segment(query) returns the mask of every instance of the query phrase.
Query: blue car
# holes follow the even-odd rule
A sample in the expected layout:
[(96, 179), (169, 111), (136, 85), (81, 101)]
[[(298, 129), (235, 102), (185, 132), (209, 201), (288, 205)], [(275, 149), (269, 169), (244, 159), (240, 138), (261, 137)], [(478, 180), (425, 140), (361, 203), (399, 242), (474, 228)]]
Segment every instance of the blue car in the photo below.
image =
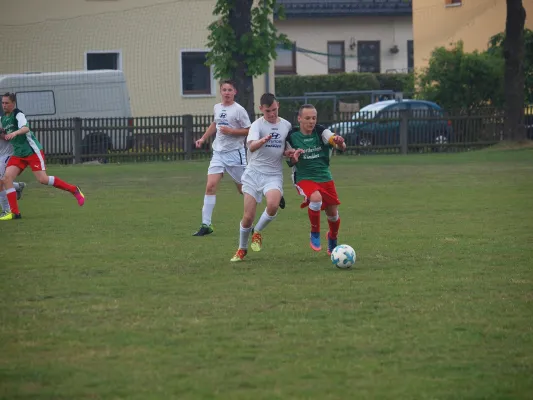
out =
[(452, 133), (452, 126), (450, 121), (446, 119), (443, 109), (435, 103), (427, 101), (406, 99), (404, 100), (390, 100), (373, 103), (363, 108), (352, 116), (352, 120), (331, 125), (329, 129), (345, 138), (348, 146), (384, 146), (400, 144), (400, 127), (401, 115), (400, 111), (404, 110), (408, 111), (408, 145), (446, 144), (450, 141)]

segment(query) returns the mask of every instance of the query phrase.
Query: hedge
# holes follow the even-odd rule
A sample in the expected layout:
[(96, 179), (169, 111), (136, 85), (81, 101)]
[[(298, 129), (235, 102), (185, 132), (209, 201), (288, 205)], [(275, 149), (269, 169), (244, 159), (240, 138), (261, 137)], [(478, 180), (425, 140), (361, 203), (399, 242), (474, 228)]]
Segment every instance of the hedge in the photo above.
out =
[[(400, 91), (410, 95), (414, 92), (414, 74), (383, 74), (361, 73), (344, 73), (338, 74), (303, 76), (298, 75), (284, 76), (279, 76), (275, 78), (276, 93), (277, 97), (291, 97), (302, 96), (307, 92), (333, 92), (338, 91), (389, 90)], [(309, 102), (316, 106), (321, 120), (333, 120), (333, 100), (321, 100), (309, 98)], [(292, 121), (302, 101), (281, 100), (280, 105), (280, 115)], [(371, 99), (369, 95), (340, 95), (337, 99), (344, 102), (359, 102), (361, 106), (368, 104)]]

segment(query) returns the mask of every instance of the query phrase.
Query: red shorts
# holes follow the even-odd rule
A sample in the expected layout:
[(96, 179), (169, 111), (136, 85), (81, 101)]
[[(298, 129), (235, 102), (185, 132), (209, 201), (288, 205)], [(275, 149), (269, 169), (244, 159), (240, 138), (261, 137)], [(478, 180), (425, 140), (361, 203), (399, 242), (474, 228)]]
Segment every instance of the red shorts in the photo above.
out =
[(40, 153), (34, 153), (30, 156), (24, 157), (11, 156), (6, 167), (15, 166), (22, 170), (29, 166), (32, 171), (42, 171), (46, 170), (44, 153), (41, 149)]
[(338, 198), (335, 186), (334, 181), (322, 182), (316, 182), (308, 180), (301, 180), (295, 185), (297, 190), (300, 195), (304, 196), (304, 201), (300, 207), (304, 208), (308, 206), (310, 201), (309, 200), (311, 194), (317, 191), (321, 194), (322, 198), (322, 204), (321, 209), (324, 210), (327, 206), (339, 205), (341, 204)]

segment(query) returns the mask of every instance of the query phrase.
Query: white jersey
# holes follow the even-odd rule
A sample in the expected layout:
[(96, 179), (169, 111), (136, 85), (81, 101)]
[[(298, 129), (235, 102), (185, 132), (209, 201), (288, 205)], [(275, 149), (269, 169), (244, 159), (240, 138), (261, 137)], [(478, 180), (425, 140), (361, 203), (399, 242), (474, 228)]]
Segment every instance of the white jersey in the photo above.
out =
[(227, 152), (237, 150), (244, 148), (244, 136), (240, 136), (224, 134), (220, 130), (220, 126), (227, 126), (234, 129), (240, 129), (249, 128), (251, 124), (248, 114), (244, 108), (238, 103), (234, 102), (232, 105), (226, 106), (221, 103), (214, 105), (214, 117), (217, 129), (216, 133), (216, 137), (212, 145), (213, 150), (221, 152)]
[[(0, 158), (2, 158), (13, 155), (14, 150), (13, 149), (12, 144), (8, 141), (4, 140), (0, 138)], [(0, 128), (2, 128), (1, 122), (0, 124)]]
[(275, 124), (266, 121), (263, 116), (252, 124), (248, 135), (247, 142), (258, 140), (269, 135), (272, 135), (271, 139), (254, 152), (249, 152), (248, 168), (264, 174), (273, 175), (283, 175), (283, 154), (286, 148), (286, 139), (288, 134), (292, 127), (291, 123), (283, 118), (279, 118), (279, 122)]

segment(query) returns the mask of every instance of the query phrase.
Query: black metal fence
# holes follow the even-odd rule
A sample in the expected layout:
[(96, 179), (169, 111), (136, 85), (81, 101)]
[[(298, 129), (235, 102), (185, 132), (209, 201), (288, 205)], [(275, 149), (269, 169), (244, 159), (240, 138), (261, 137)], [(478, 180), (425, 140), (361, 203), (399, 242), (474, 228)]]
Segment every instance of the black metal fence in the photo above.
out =
[[(198, 150), (194, 143), (202, 136), (212, 121), (212, 115), (184, 115), (129, 118), (38, 120), (31, 121), (32, 129), (44, 147), (48, 162), (69, 164), (94, 161), (105, 162), (143, 162), (150, 161), (206, 159), (210, 157), (212, 138)], [(348, 146), (347, 154), (386, 154), (437, 151), (462, 151), (481, 148), (495, 144), (503, 139), (503, 112), (497, 109), (485, 108), (464, 113), (446, 114), (432, 110), (424, 111), (400, 111), (377, 115), (372, 113), (336, 114), (334, 121), (319, 122), (344, 137)], [(525, 115), (529, 138), (533, 138), (533, 117), (532, 113)], [(294, 115), (293, 124), (298, 122)]]

